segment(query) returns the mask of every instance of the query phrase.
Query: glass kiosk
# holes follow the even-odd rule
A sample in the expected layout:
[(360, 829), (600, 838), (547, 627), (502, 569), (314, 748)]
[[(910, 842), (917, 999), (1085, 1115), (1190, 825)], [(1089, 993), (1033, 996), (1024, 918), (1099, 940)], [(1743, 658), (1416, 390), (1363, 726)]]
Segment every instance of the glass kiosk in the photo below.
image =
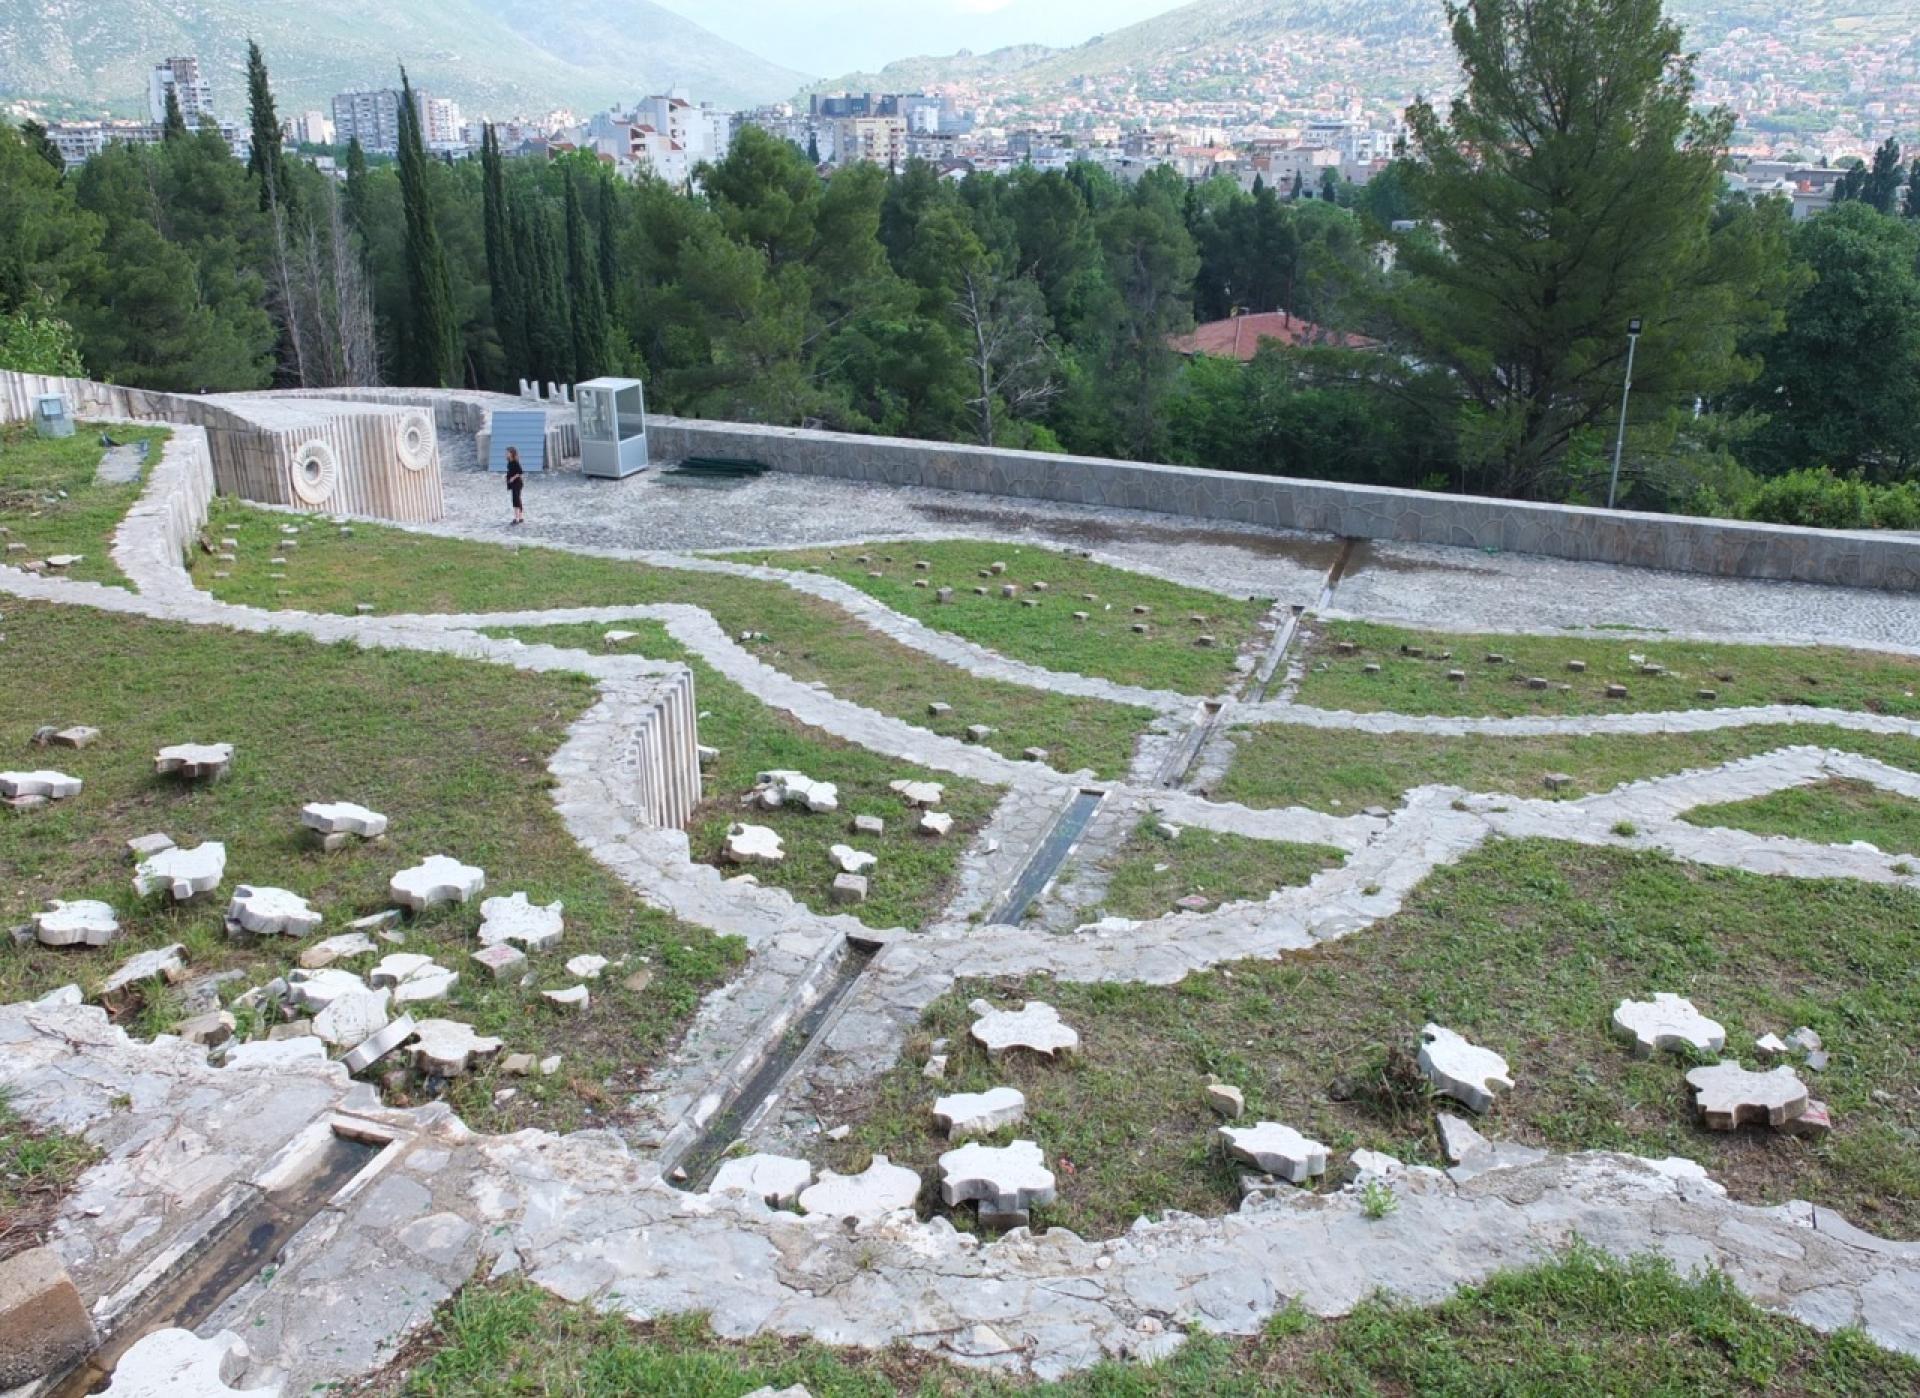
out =
[(648, 468), (649, 462), (642, 382), (636, 379), (603, 377), (577, 384), (574, 391), (580, 441), (582, 473), (588, 477), (621, 479)]

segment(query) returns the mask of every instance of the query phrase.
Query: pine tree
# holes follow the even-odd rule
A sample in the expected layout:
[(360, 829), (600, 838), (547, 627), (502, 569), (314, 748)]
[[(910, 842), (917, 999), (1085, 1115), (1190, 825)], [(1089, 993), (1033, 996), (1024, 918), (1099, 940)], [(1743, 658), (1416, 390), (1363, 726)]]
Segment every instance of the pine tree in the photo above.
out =
[(410, 375), (420, 386), (455, 387), (460, 380), (461, 333), (454, 308), (450, 274), (435, 218), (428, 164), (424, 150), (418, 112), (404, 66), (399, 114), (399, 173), (405, 224), (405, 261), (409, 294), (410, 321), (407, 358)]
[(181, 139), (188, 134), (182, 110), (179, 104), (176, 87), (171, 82), (166, 86), (163, 138), (166, 142)]
[(21, 135), (27, 146), (46, 161), (58, 175), (65, 175), (65, 160), (44, 124), (28, 119), (20, 127)]
[(482, 148), (484, 236), (490, 289), (496, 331), (504, 353), (509, 380), (529, 374), (525, 309), (519, 263), (514, 250), (502, 160), (496, 130), (490, 122), (484, 127)]
[(608, 356), (609, 332), (605, 299), (597, 267), (589, 254), (585, 219), (573, 170), (566, 172), (564, 204), (566, 248), (566, 285), (570, 306), (575, 381), (593, 378), (604, 371)]
[(1900, 161), (1901, 150), (1898, 140), (1889, 136), (1876, 150), (1870, 167), (1865, 176), (1859, 196), (1861, 201), (1884, 215), (1897, 213), (1896, 203), (1902, 176)]
[(250, 39), (248, 43), (247, 78), (251, 135), (251, 151), (248, 164), (249, 174), (260, 180), (260, 207), (264, 211), (276, 204), (291, 206), (292, 190), (283, 158), (282, 137), (263, 55), (259, 45)]

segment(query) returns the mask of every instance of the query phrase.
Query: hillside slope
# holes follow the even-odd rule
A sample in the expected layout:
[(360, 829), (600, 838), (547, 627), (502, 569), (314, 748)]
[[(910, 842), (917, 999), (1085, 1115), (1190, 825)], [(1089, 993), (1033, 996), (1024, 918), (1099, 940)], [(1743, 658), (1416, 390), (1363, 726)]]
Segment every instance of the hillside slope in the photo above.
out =
[(313, 0), (296, 6), (272, 0), (199, 0), (188, 6), (168, 0), (0, 0), (0, 96), (48, 98), (133, 116), (144, 112), (147, 72), (153, 62), (172, 53), (198, 54), (208, 66), (221, 112), (236, 118), (243, 114), (245, 40), (251, 34), (267, 54), (281, 113), (326, 106), (335, 91), (395, 83), (401, 61), (420, 87), (455, 98), (467, 109), (501, 117), (565, 106), (581, 111), (683, 84), (699, 99), (737, 105), (787, 98), (807, 78), (744, 50), (649, 0), (441, 0), (408, 6), (385, 0)]

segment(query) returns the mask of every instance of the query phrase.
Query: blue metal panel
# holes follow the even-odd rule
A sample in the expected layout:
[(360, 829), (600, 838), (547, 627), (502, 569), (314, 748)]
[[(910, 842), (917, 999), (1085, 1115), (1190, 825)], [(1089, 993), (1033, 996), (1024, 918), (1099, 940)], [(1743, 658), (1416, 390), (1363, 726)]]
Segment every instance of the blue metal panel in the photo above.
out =
[(545, 454), (547, 414), (544, 409), (527, 411), (495, 410), (491, 418), (491, 436), (488, 465), (490, 472), (504, 474), (506, 470), (506, 449), (510, 446), (517, 447), (524, 470), (529, 473), (542, 472), (546, 468)]

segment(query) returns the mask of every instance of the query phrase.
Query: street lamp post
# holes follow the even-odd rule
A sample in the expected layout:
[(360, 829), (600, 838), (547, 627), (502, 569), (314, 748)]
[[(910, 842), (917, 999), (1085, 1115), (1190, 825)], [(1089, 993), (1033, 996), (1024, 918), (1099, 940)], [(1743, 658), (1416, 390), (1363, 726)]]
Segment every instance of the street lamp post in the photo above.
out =
[(1628, 327), (1629, 341), (1629, 351), (1623, 388), (1619, 425), (1613, 459), (1607, 504), (1609, 510), (1615, 507), (1627, 418), (1628, 400), (1631, 388), (1633, 364), (1638, 337), (1642, 329), (1642, 318), (1636, 317), (1630, 319)]

